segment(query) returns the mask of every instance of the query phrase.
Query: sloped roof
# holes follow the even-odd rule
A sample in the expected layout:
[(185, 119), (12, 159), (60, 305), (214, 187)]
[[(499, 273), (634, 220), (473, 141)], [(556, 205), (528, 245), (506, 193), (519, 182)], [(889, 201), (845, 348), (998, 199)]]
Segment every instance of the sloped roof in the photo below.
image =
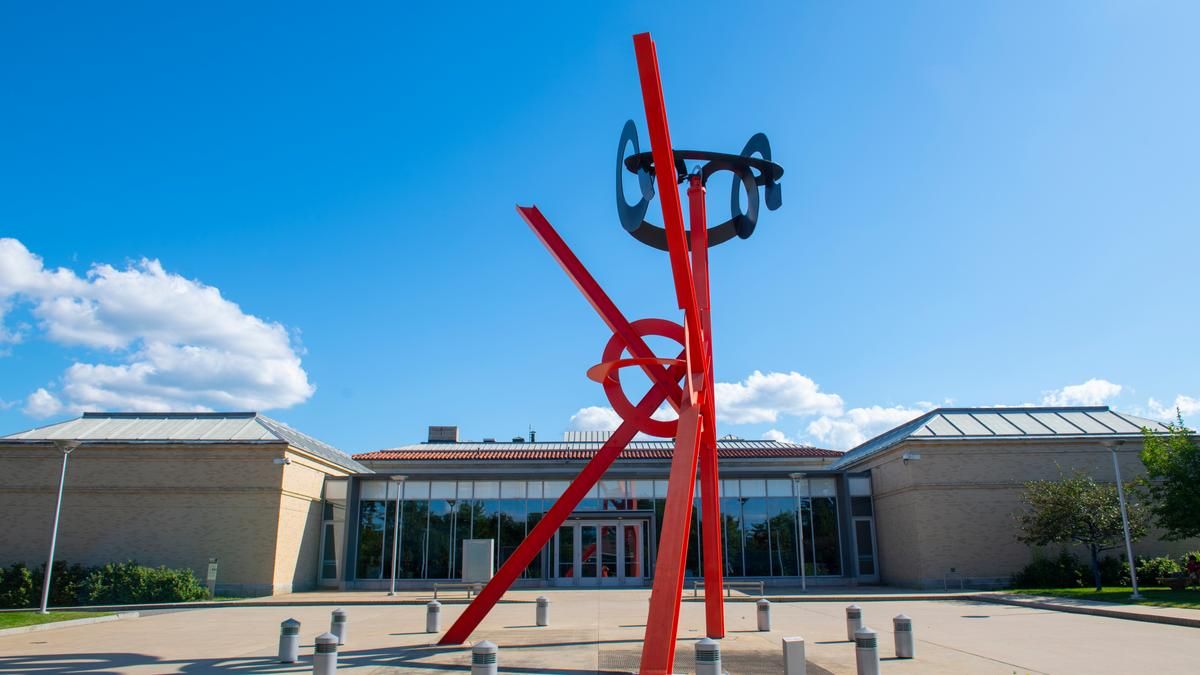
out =
[(1143, 426), (1157, 433), (1167, 433), (1167, 427), (1158, 421), (1117, 412), (1106, 406), (1081, 406), (1077, 407), (1018, 407), (938, 408), (867, 441), (846, 452), (836, 468), (847, 466), (908, 439), (933, 440), (1006, 439), (1072, 439), (1083, 438), (1099, 440), (1106, 438), (1140, 437)]
[(167, 442), (190, 443), (286, 443), (354, 472), (371, 472), (346, 453), (332, 446), (300, 432), (281, 422), (254, 412), (175, 413), (108, 412), (88, 412), (78, 418), (1, 437), (0, 441), (23, 441), (40, 442), (61, 439), (123, 443), (162, 443)]
[[(414, 461), (530, 460), (589, 460), (605, 445), (600, 442), (565, 442), (512, 443), (508, 442), (422, 443), (354, 455), (355, 459), (363, 461), (397, 460)], [(718, 440), (718, 458), (832, 458), (841, 457), (841, 452), (769, 440)], [(625, 459), (671, 459), (674, 447), (673, 441), (631, 441), (619, 457)]]

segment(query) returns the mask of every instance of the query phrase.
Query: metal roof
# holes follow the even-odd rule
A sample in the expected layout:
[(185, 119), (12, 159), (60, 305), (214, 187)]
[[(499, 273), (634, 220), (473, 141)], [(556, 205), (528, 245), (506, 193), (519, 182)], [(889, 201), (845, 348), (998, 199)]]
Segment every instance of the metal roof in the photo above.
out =
[(931, 411), (910, 422), (890, 430), (847, 451), (835, 468), (847, 466), (908, 439), (933, 440), (1025, 439), (1095, 439), (1141, 436), (1143, 426), (1156, 433), (1167, 433), (1167, 426), (1158, 421), (1117, 412), (1106, 406), (1076, 407), (939, 408)]
[(88, 412), (78, 418), (1, 437), (0, 441), (41, 442), (59, 439), (121, 443), (273, 443), (284, 442), (298, 449), (304, 450), (353, 472), (371, 471), (337, 448), (298, 431), (281, 422), (254, 412), (175, 413), (105, 412)]
[[(485, 442), (462, 442), (458, 443), (422, 443), (354, 455), (355, 459), (365, 461), (393, 460), (422, 461), (438, 460), (447, 461), (495, 460), (550, 460), (591, 459), (605, 444), (600, 442), (541, 442), (535, 443)], [(717, 440), (719, 458), (835, 458), (841, 456), (841, 452), (769, 440), (738, 440)], [(665, 441), (631, 441), (621, 454), (622, 459), (671, 459), (675, 442)]]

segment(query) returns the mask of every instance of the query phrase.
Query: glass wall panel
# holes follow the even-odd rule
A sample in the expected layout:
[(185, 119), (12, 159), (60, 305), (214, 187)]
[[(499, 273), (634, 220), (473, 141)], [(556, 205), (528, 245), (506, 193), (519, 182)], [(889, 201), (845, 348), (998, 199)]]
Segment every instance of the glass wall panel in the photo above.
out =
[(526, 537), (526, 513), (527, 505), (525, 499), (501, 499), (498, 503), (498, 540), (497, 569), (504, 563)]
[(388, 494), (386, 503), (386, 515), (383, 534), (383, 555), (381, 577), (390, 580), (393, 569), (393, 539), (396, 534), (399, 500), (400, 486), (394, 485)]
[(686, 575), (698, 577), (703, 576), (701, 551), (702, 547), (701, 536), (701, 516), (702, 508), (698, 488), (695, 492), (692, 512), (690, 520), (690, 530), (688, 542), (688, 550), (686, 568)]
[(599, 492), (599, 484), (592, 487), (588, 492), (586, 497), (576, 506), (575, 510), (580, 511), (596, 511), (601, 510), (601, 504)]
[[(444, 579), (451, 578), (451, 551), (456, 508), (456, 502), (450, 499), (431, 498), (429, 502), (429, 521), (427, 537), (426, 579)], [(438, 484), (434, 483), (432, 487), (433, 492), (437, 493)]]
[(812, 497), (811, 501), (812, 505), (812, 534), (814, 554), (814, 575), (841, 575), (838, 534), (837, 510), (836, 497)]
[(605, 510), (625, 510), (629, 508), (627, 501), (627, 490), (625, 481), (613, 480), (601, 480), (598, 485), (602, 508)]
[[(453, 544), (451, 552), (451, 571), (449, 579), (462, 579), (462, 553), (465, 540), (473, 538), (472, 527), (476, 520), (475, 509), (475, 501), (468, 499), (459, 499), (455, 513), (456, 517), (453, 524)], [(489, 536), (480, 538), (494, 538), (495, 522), (494, 511), (491, 520), (491, 526)], [(462, 483), (460, 483), (460, 495), (462, 492)]]
[(720, 501), (723, 524), (723, 538), (724, 546), (723, 557), (725, 572), (725, 576), (737, 577), (744, 576), (743, 553), (743, 544), (744, 534), (742, 524), (739, 482), (735, 480), (724, 480), (722, 488), (722, 496)]
[[(528, 486), (527, 511), (527, 532), (532, 531), (552, 502), (542, 498), (543, 487), (541, 482), (529, 482)], [(542, 562), (543, 552), (539, 551), (525, 571), (524, 576), (530, 578), (542, 578)], [(543, 551), (547, 550), (543, 546)]]
[(773, 576), (799, 576), (796, 500), (792, 497), (780, 497), (772, 496), (767, 499), (770, 518), (771, 569)]
[(740, 485), (742, 506), (743, 526), (745, 534), (744, 545), (745, 576), (767, 576), (771, 575), (770, 540), (768, 517), (768, 509), (764, 480), (742, 480)]
[(374, 500), (360, 501), (358, 531), (358, 543), (355, 574), (357, 579), (379, 579), (383, 568), (383, 551), (385, 516), (385, 501)]

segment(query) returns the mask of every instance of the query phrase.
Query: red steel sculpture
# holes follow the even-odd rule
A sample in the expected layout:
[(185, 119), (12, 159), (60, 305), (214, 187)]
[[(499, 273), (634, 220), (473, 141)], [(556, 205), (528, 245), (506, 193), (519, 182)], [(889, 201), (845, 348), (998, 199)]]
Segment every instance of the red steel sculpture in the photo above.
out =
[[(772, 162), (769, 143), (762, 133), (752, 136), (740, 155), (672, 149), (654, 42), (647, 32), (633, 37), (652, 152), (641, 153), (633, 121), (624, 124), (617, 155), (617, 209), (623, 227), (638, 241), (668, 253), (682, 325), (662, 318), (628, 321), (535, 205), (516, 209), (612, 331), (599, 364), (588, 369), (587, 376), (598, 383), (623, 421), (438, 643), (443, 645), (462, 644), (546, 544), (637, 433), (675, 439), (660, 540), (655, 566), (640, 672), (654, 675), (672, 672), (697, 470), (700, 474), (703, 572), (705, 583), (706, 634), (712, 638), (724, 638), (722, 561), (708, 263), (708, 248), (737, 237), (748, 239), (757, 223), (761, 185), (768, 210), (780, 207), (782, 167)], [(704, 208), (707, 178), (723, 170), (734, 174), (730, 219), (709, 229)], [(620, 383), (620, 369), (637, 366), (650, 378), (651, 388), (636, 405), (627, 398)], [(683, 350), (672, 359), (658, 356), (645, 344), (646, 335), (676, 341)], [(665, 227), (643, 220), (657, 182)], [(642, 198), (634, 205), (627, 204), (621, 175), (626, 171), (636, 175)], [(677, 411), (679, 419), (667, 422), (650, 417), (665, 401)], [(691, 230), (685, 228), (678, 186), (686, 182)], [(688, 172), (686, 159), (705, 162)], [(740, 207), (743, 190), (748, 201), (745, 213)], [(624, 156), (630, 145), (635, 153)]]

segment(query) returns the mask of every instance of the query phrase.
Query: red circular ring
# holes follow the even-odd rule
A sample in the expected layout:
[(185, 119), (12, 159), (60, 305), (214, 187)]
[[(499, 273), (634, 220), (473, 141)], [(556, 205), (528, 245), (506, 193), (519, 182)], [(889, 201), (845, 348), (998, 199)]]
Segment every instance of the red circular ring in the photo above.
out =
[[(608, 400), (621, 419), (633, 425), (639, 431), (648, 435), (665, 438), (672, 438), (676, 435), (678, 420), (656, 420), (651, 417), (641, 415), (634, 404), (627, 398), (620, 384), (619, 369), (615, 369), (604, 379), (603, 387)], [(682, 348), (685, 343), (684, 327), (679, 324), (665, 319), (655, 318), (638, 319), (630, 324), (633, 329), (639, 336), (652, 335), (669, 339), (679, 343)], [(627, 348), (626, 343), (615, 333), (605, 346), (601, 363), (619, 360)]]

